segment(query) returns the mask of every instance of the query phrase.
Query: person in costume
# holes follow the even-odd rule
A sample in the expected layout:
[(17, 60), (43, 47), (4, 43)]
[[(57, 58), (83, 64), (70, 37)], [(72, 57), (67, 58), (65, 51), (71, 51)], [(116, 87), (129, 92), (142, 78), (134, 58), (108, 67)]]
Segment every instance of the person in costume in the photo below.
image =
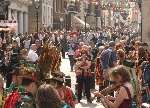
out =
[(96, 92), (95, 95), (102, 98), (108, 107), (113, 108), (131, 108), (132, 99), (134, 94), (133, 92), (133, 88), (131, 83), (130, 82), (130, 77), (129, 73), (125, 68), (125, 67), (120, 65), (116, 67), (112, 70), (112, 71), (111, 75), (114, 82), (115, 80), (116, 84), (120, 84), (122, 86), (119, 86), (117, 92), (116, 97), (112, 97), (108, 95), (106, 96), (105, 96), (99, 92)]
[(10, 86), (6, 88), (7, 94), (8, 94), (16, 90), (17, 90), (19, 84), (20, 86), (22, 82), (22, 78), (20, 76), (19, 72), (19, 68), (16, 68), (12, 70), (14, 71), (11, 72), (12, 79), (11, 77), (12, 80)]
[(19, 59), (20, 55), (19, 57), (20, 52), (20, 48), (18, 46), (17, 42), (14, 40), (12, 43), (12, 48), (8, 50), (7, 54), (8, 52), (8, 58), (6, 60), (7, 64), (6, 62), (5, 67), (7, 73), (6, 76), (6, 82), (7, 80), (6, 85), (7, 89), (10, 85), (12, 81), (12, 76), (11, 72), (17, 68), (15, 67), (19, 67)]
[(37, 103), (37, 107), (40, 108), (72, 108), (68, 106), (68, 105), (61, 101), (61, 98), (60, 100), (59, 95), (56, 89), (52, 86), (48, 84), (45, 84), (41, 85), (38, 89), (36, 97)]
[(4, 106), (4, 108), (33, 108), (37, 107), (35, 105), (35, 101), (34, 97), (36, 93), (37, 87), (36, 81), (34, 77), (34, 73), (35, 71), (33, 69), (25, 67), (23, 67), (19, 70), (20, 76), (18, 76), (22, 79), (21, 82), (21, 84), (17, 86), (17, 88), (13, 91), (9, 93), (6, 99)]
[(61, 72), (58, 72), (54, 74), (53, 78), (50, 79), (54, 82), (54, 84), (53, 82), (54, 86), (58, 92), (60, 99), (64, 102), (70, 106), (72, 107), (70, 108), (75, 108), (75, 104), (77, 103), (76, 99), (77, 99), (71, 88), (65, 85), (64, 84), (64, 78), (65, 74)]
[(37, 89), (37, 85), (35, 81), (32, 79), (27, 77), (27, 78), (24, 77), (22, 82), (22, 86), (25, 87), (25, 92), (23, 93), (21, 93), (21, 98), (20, 107), (18, 108), (36, 108), (35, 104), (35, 100), (34, 97)]
[(80, 57), (76, 63), (75, 71), (77, 79), (78, 86), (77, 88), (78, 94), (77, 92), (78, 96), (78, 101), (79, 103), (82, 98), (82, 93), (85, 88), (86, 99), (87, 97), (87, 102), (92, 103), (90, 90), (91, 88), (89, 84), (91, 84), (91, 79), (90, 81), (91, 77), (91, 69), (90, 71), (91, 66), (91, 62), (90, 58), (86, 53), (82, 53), (81, 59)]

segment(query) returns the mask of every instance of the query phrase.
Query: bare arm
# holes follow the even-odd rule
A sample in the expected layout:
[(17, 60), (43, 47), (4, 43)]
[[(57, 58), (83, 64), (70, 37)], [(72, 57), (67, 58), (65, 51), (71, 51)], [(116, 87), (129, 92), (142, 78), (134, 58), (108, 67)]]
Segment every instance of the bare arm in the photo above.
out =
[(115, 100), (115, 102), (112, 102), (108, 100), (105, 96), (102, 97), (108, 105), (110, 108), (118, 108), (119, 106), (127, 96), (127, 92), (126, 92), (125, 88), (122, 87), (119, 91), (119, 93)]

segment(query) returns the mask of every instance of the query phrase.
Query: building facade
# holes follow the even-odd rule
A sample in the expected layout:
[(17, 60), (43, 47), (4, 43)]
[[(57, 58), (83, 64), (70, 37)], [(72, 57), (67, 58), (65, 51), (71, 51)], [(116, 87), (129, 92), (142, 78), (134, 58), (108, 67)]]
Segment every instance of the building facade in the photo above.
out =
[[(148, 43), (149, 46), (150, 44), (150, 23), (147, 22), (150, 22), (150, 0), (143, 0), (142, 7), (142, 41)], [(150, 51), (150, 46), (149, 49)]]
[(89, 0), (90, 1), (86, 0), (88, 1), (80, 1), (80, 10), (75, 16), (79, 18), (83, 21), (85, 22), (85, 15), (86, 17), (86, 21), (88, 25), (89, 23), (90, 27), (91, 28), (96, 28), (96, 27), (100, 28), (101, 27), (100, 12), (99, 2), (96, 1), (96, 2)]
[[(39, 30), (43, 28), (49, 28), (49, 29), (53, 28), (53, 0), (40, 0), (39, 3), (39, 8), (37, 9), (36, 10), (35, 5), (34, 1), (30, 7), (29, 5), (29, 33), (32, 33), (37, 31), (37, 22), (38, 24), (38, 28)], [(38, 16), (35, 14), (37, 14), (38, 11)], [(38, 20), (37, 18), (38, 17)]]
[(67, 10), (67, 2), (69, 1), (65, 0), (54, 0), (53, 2), (53, 6), (54, 10), (53, 8), (53, 13), (54, 17), (53, 15), (53, 22), (54, 20), (53, 25), (53, 29), (61, 29), (65, 28), (66, 24)]
[(28, 31), (28, 6), (33, 3), (32, 2), (31, 0), (10, 0), (10, 4), (8, 8), (8, 20), (15, 20), (17, 23), (15, 28), (16, 28), (15, 30), (16, 34), (21, 33), (29, 32)]

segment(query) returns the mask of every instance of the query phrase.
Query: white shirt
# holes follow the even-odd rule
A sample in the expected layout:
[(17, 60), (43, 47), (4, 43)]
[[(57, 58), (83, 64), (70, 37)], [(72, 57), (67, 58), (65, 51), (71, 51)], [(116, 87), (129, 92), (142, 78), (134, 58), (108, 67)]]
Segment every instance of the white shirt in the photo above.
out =
[(38, 56), (36, 52), (32, 50), (29, 50), (29, 52), (27, 58), (29, 61), (36, 62), (38, 60)]
[(30, 39), (28, 40), (24, 40), (24, 47), (27, 49), (29, 49), (31, 40)]
[(42, 34), (39, 34), (38, 37), (40, 41), (42, 41), (44, 37)]
[(20, 46), (20, 37), (16, 37), (16, 39), (15, 40), (17, 41), (19, 48)]

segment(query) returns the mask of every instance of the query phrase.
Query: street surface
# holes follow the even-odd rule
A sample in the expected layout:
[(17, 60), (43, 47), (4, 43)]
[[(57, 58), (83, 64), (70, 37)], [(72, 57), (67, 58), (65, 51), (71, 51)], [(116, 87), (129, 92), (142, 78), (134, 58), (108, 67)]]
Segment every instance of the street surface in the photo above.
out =
[[(70, 75), (71, 76), (72, 88), (74, 90), (75, 90), (75, 86), (76, 82), (75, 73), (74, 72), (70, 72), (71, 68), (70, 70), (69, 60), (66, 56), (66, 59), (62, 59), (61, 68), (60, 66), (62, 73), (63, 71), (66, 75)], [(102, 103), (96, 103), (96, 101), (92, 101), (94, 102), (92, 104), (88, 103), (88, 105), (86, 99), (82, 99), (81, 101), (82, 102), (78, 104), (77, 103), (76, 108), (105, 108), (100, 104)]]

